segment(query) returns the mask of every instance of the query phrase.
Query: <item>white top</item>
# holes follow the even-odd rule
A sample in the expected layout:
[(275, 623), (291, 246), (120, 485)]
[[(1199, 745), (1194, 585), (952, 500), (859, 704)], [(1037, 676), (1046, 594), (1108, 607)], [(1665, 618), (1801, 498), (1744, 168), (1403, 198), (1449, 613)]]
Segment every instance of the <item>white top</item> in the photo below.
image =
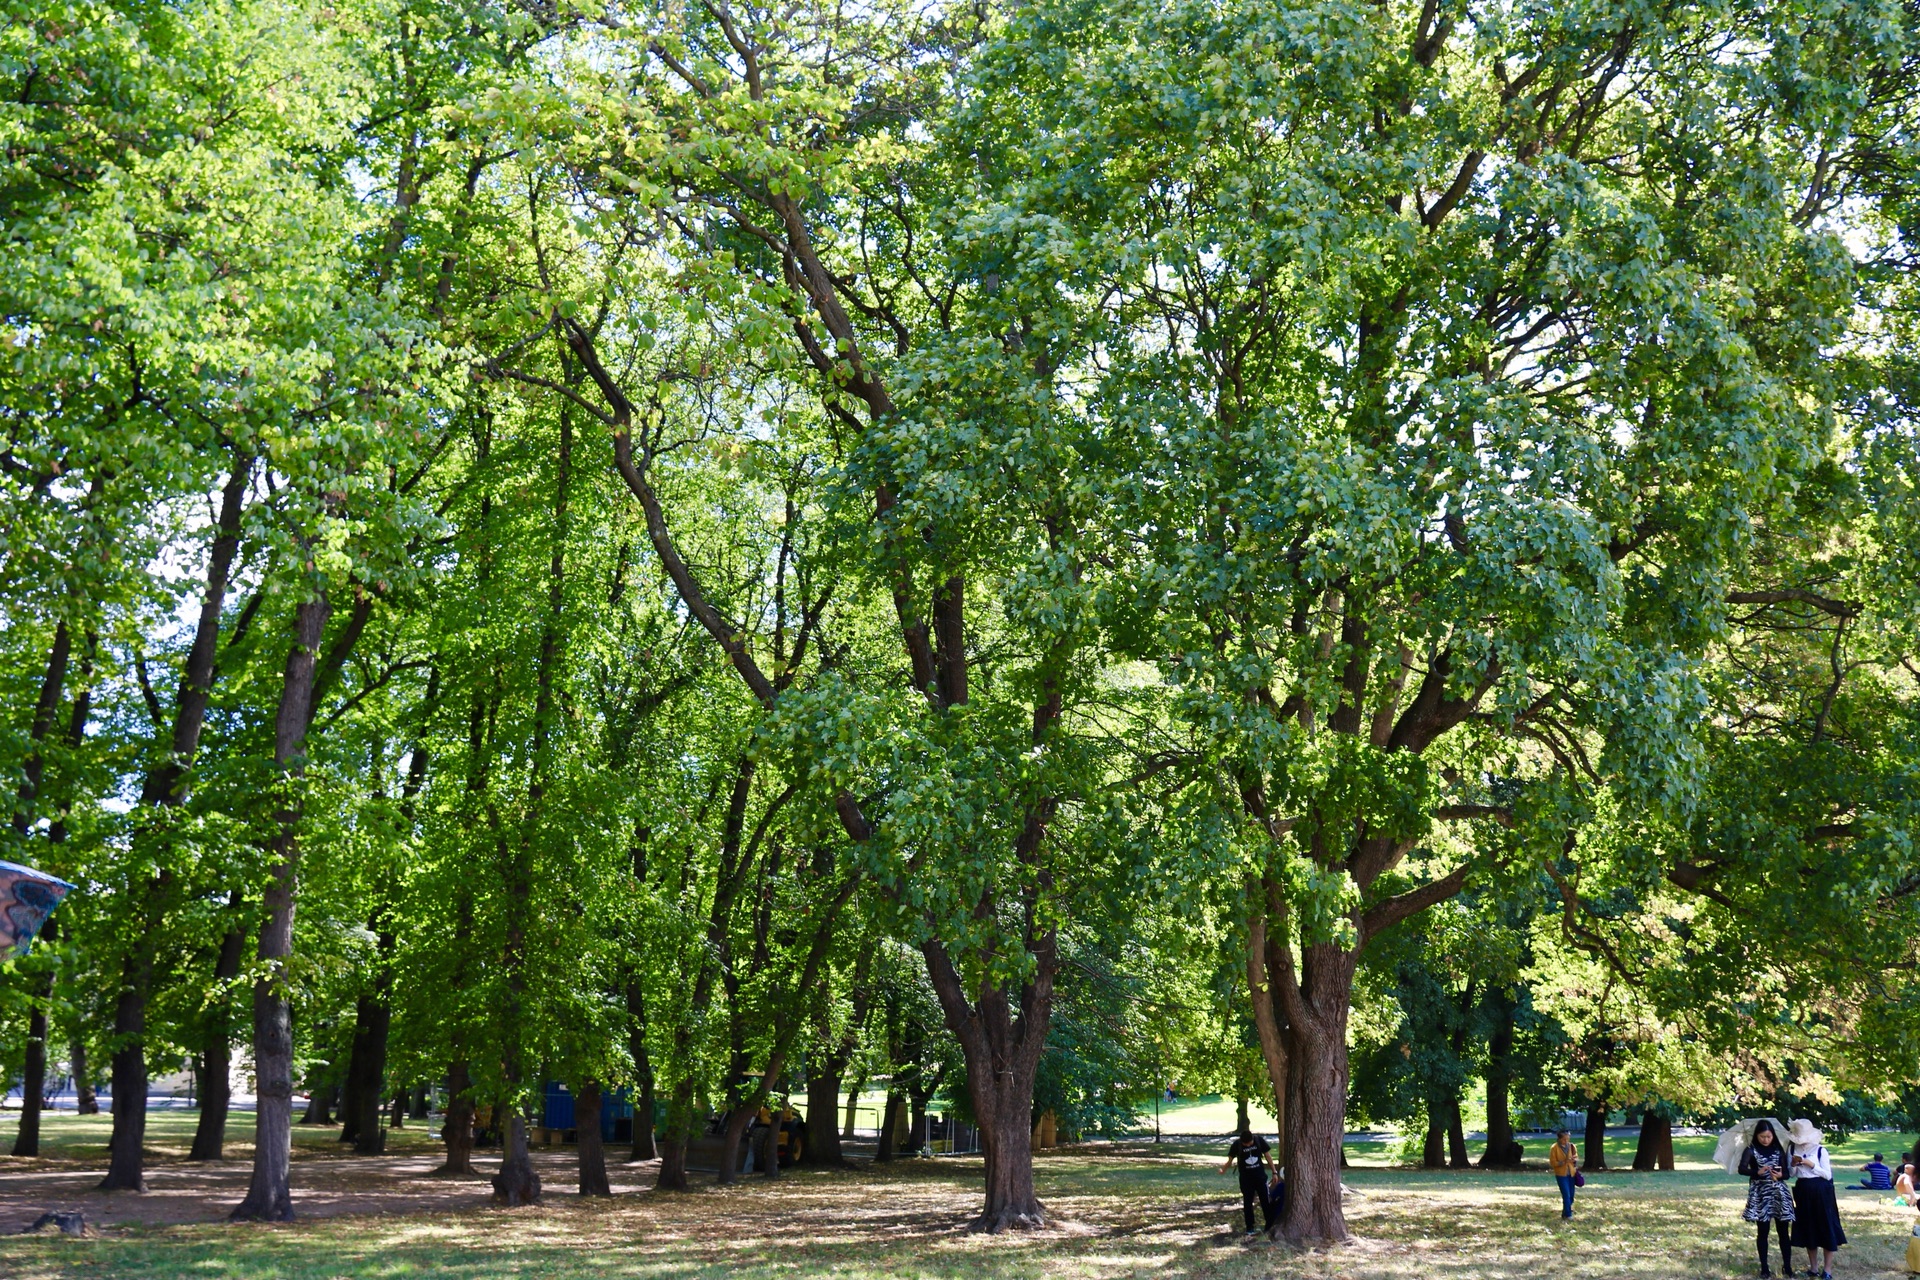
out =
[[(1791, 1159), (1792, 1163), (1791, 1172), (1800, 1177), (1817, 1178), (1830, 1180), (1832, 1176), (1830, 1158), (1823, 1145), (1817, 1145), (1810, 1149), (1806, 1147), (1797, 1147), (1793, 1149)], [(1810, 1163), (1796, 1163), (1803, 1159)]]

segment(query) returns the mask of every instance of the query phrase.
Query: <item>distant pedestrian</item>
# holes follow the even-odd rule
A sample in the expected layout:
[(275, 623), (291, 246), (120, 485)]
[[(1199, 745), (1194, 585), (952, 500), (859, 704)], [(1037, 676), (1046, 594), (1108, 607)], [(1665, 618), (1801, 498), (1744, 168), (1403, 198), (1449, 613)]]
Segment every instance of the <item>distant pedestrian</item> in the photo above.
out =
[(1572, 1219), (1578, 1167), (1578, 1157), (1568, 1129), (1562, 1129), (1556, 1132), (1556, 1140), (1549, 1152), (1549, 1164), (1560, 1190), (1562, 1202), (1562, 1220)]
[(1247, 1238), (1252, 1239), (1256, 1235), (1255, 1206), (1259, 1205), (1265, 1228), (1270, 1230), (1274, 1223), (1274, 1210), (1266, 1195), (1270, 1145), (1263, 1137), (1250, 1134), (1249, 1127), (1242, 1125), (1230, 1146), (1228, 1155), (1220, 1170), (1222, 1174), (1237, 1167)]
[(1748, 1222), (1757, 1224), (1757, 1245), (1761, 1277), (1772, 1276), (1769, 1262), (1769, 1227), (1777, 1229), (1785, 1276), (1793, 1276), (1790, 1232), (1795, 1216), (1795, 1207), (1785, 1182), (1790, 1168), (1785, 1149), (1770, 1121), (1761, 1120), (1754, 1129), (1750, 1144), (1739, 1160), (1738, 1172), (1750, 1179), (1747, 1203), (1742, 1216)]
[[(1811, 1122), (1803, 1117), (1792, 1122), (1788, 1132), (1792, 1145), (1791, 1170), (1797, 1176), (1793, 1194), (1795, 1215), (1792, 1237), (1793, 1245), (1806, 1249), (1808, 1272), (1823, 1280), (1831, 1280), (1834, 1253), (1847, 1242), (1838, 1213), (1829, 1156), (1822, 1144), (1822, 1136)], [(1814, 1271), (1817, 1252), (1823, 1255), (1819, 1272)]]

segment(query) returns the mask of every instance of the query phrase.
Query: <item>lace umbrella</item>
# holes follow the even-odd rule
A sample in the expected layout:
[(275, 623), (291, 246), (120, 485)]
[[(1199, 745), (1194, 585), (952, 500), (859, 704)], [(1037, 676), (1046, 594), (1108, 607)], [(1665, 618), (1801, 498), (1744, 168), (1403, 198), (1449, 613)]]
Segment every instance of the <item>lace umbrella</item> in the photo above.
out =
[(1769, 1117), (1753, 1117), (1744, 1119), (1718, 1136), (1714, 1153), (1714, 1162), (1731, 1174), (1738, 1174), (1740, 1158), (1751, 1143), (1754, 1130), (1764, 1120), (1772, 1126), (1776, 1141), (1784, 1151), (1788, 1128), (1782, 1121)]

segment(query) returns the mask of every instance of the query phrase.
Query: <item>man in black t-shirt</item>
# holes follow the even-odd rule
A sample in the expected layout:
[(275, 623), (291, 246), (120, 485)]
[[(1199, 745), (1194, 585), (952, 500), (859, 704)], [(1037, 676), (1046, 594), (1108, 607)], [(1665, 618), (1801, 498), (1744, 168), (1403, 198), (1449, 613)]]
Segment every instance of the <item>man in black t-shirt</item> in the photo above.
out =
[(1219, 1171), (1224, 1174), (1230, 1169), (1237, 1169), (1242, 1197), (1247, 1236), (1251, 1239), (1256, 1233), (1254, 1212), (1257, 1203), (1260, 1207), (1265, 1228), (1272, 1229), (1272, 1208), (1266, 1193), (1270, 1145), (1263, 1137), (1253, 1135), (1243, 1126), (1230, 1146), (1227, 1158)]

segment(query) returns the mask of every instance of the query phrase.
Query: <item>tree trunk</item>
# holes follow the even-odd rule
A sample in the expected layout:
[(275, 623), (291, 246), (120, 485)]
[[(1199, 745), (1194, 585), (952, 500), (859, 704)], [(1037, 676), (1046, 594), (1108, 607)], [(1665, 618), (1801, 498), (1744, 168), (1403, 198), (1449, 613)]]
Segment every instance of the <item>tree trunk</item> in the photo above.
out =
[(407, 1111), (408, 1095), (406, 1090), (402, 1089), (394, 1094), (389, 1108), (386, 1127), (391, 1130), (404, 1130)]
[(1269, 972), (1266, 914), (1259, 898), (1260, 881), (1250, 878), (1247, 885), (1249, 916), (1249, 942), (1247, 956), (1247, 975), (1253, 1019), (1272, 1093), (1276, 1130), (1272, 1157), (1277, 1167), (1285, 1167), (1287, 1161), (1288, 1099), (1291, 1087), (1287, 1052), (1282, 1030), (1285, 1019), (1280, 1003), (1280, 994), (1274, 987)]
[(1513, 1168), (1519, 1163), (1513, 1154), (1514, 1140), (1510, 1114), (1511, 1061), (1513, 1034), (1514, 1005), (1505, 992), (1495, 991), (1491, 997), (1497, 1003), (1498, 1015), (1495, 1027), (1489, 1037), (1489, 1060), (1485, 1078), (1488, 1116), (1486, 1146), (1479, 1164), (1484, 1168)]
[(96, 1115), (99, 1111), (96, 1094), (90, 1074), (87, 1052), (83, 1036), (77, 1031), (72, 1039), (70, 1049), (71, 1069), (75, 1083), (77, 1115)]
[[(517, 1091), (523, 1082), (521, 1046), (527, 918), (531, 909), (534, 841), (543, 823), (555, 705), (554, 684), (564, 642), (562, 631), (571, 462), (571, 414), (564, 402), (559, 412), (553, 514), (551, 529), (547, 608), (535, 670), (536, 690), (526, 808), (516, 843), (502, 839), (505, 934), (502, 963), (506, 981), (501, 1023), (504, 1040), (503, 1078), (509, 1091)], [(526, 1123), (515, 1098), (502, 1165), (493, 1182), (495, 1197), (510, 1208), (537, 1203), (542, 1189), (527, 1148)], [(563, 361), (571, 378), (572, 365)]]
[(656, 1094), (652, 1073), (649, 1069), (641, 1078), (633, 1108), (631, 1148), (629, 1158), (631, 1162), (647, 1161), (658, 1158), (655, 1127)]
[(1605, 1150), (1606, 1124), (1609, 1113), (1609, 1100), (1603, 1098), (1592, 1101), (1586, 1111), (1584, 1154), (1583, 1165), (1588, 1172), (1606, 1171)]
[[(47, 1059), (48, 1003), (52, 995), (54, 976), (50, 967), (37, 984), (38, 988), (30, 1014), (22, 1082), (22, 1110), (12, 1154), (17, 1157), (38, 1157), (41, 1115), (45, 1090)], [(42, 925), (38, 935), (44, 944), (51, 944), (58, 939), (58, 927), (51, 915)]]
[(325, 593), (295, 606), (294, 642), (289, 651), (275, 728), (275, 760), (283, 775), (281, 805), (275, 814), (276, 833), (272, 846), (272, 877), (265, 894), (266, 915), (255, 956), (263, 968), (254, 988), (254, 1053), (257, 1100), (253, 1170), (247, 1195), (230, 1216), (237, 1220), (286, 1221), (293, 1219), (289, 1180), (292, 1109), (292, 1028), (285, 982), (286, 962), (291, 953), (297, 897), (301, 801), (296, 789), (304, 773), (306, 732), (309, 725), (317, 656), (330, 611)]
[(842, 1140), (851, 1140), (856, 1137), (858, 1100), (865, 1086), (866, 1080), (864, 1075), (854, 1081), (848, 1091), (845, 1108), (845, 1119), (841, 1134)]
[(831, 1054), (821, 1054), (823, 1061), (808, 1073), (806, 1115), (808, 1123), (808, 1140), (802, 1162), (809, 1167), (837, 1167), (845, 1164), (837, 1115), (841, 1078)]
[(109, 1142), (109, 1169), (98, 1189), (144, 1191), (144, 1139), (148, 1077), (144, 1049), (144, 1026), (153, 955), (152, 949), (138, 946), (123, 961), (122, 986), (116, 1001), (113, 1029), (116, 1048), (111, 1057), (112, 1133)]
[[(1357, 956), (1329, 943), (1316, 943), (1302, 948), (1297, 988), (1286, 993), (1291, 1016), (1284, 1031), (1291, 1081), (1298, 1081), (1288, 1101), (1288, 1195), (1278, 1233), (1295, 1242), (1344, 1242), (1349, 1238), (1341, 1198), (1341, 1174), (1348, 1079), (1347, 1024)], [(1271, 952), (1284, 949), (1284, 937), (1275, 936)], [(1283, 986), (1291, 981), (1290, 968), (1279, 979)]]
[(676, 1083), (668, 1104), (660, 1147), (660, 1166), (654, 1189), (664, 1191), (687, 1191), (689, 1187), (687, 1164), (687, 1149), (692, 1129), (693, 1082), (689, 1079), (683, 1079)]
[(1435, 1097), (1429, 1100), (1427, 1110), (1427, 1119), (1422, 1158), (1422, 1167), (1426, 1169), (1440, 1169), (1445, 1167), (1446, 1161), (1445, 1145), (1448, 1109), (1444, 1099)]
[(721, 1185), (729, 1185), (737, 1180), (743, 1163), (742, 1141), (757, 1111), (753, 1104), (737, 1105), (729, 1112), (723, 1135), (719, 1164), (716, 1180)]
[(764, 1178), (777, 1180), (781, 1173), (779, 1157), (781, 1130), (781, 1112), (785, 1108), (775, 1108), (770, 1111), (773, 1119), (762, 1134), (760, 1149), (758, 1153), (759, 1170)]
[(531, 1162), (525, 1119), (516, 1106), (510, 1115), (503, 1137), (505, 1149), (500, 1170), (492, 1180), (495, 1199), (509, 1208), (538, 1204), (541, 1193), (541, 1181)]
[(1251, 1124), (1248, 1099), (1244, 1092), (1236, 1094), (1236, 1132), (1251, 1131)]
[(890, 1161), (895, 1158), (896, 1139), (901, 1102), (900, 1094), (890, 1087), (886, 1096), (875, 1159), (877, 1162)]
[[(185, 661), (166, 752), (143, 780), (140, 805), (161, 810), (180, 807), (186, 797), (189, 772), (195, 761), (217, 668), (220, 621), (238, 541), (253, 457), (237, 448), (209, 553), (205, 590), (194, 638)], [(121, 988), (116, 1002), (112, 1061), (113, 1127), (109, 1169), (100, 1189), (144, 1190), (144, 1139), (148, 1077), (144, 1046), (146, 1010), (153, 969), (153, 950), (136, 940), (132, 954), (123, 959)], [(296, 755), (303, 745), (313, 654), (306, 653), (307, 688), (301, 689), (297, 738), (286, 737), (287, 691), (284, 687), (276, 730), (276, 762), (284, 768), (293, 756), (281, 757), (281, 750), (290, 740)], [(156, 935), (172, 873), (165, 868), (145, 887), (146, 938)], [(327, 611), (322, 599), (312, 643), (317, 646)], [(308, 603), (296, 609), (296, 633), (300, 629), (301, 611), (317, 607)], [(291, 673), (296, 658), (289, 656), (288, 668)], [(292, 654), (300, 654), (297, 637)]]
[(428, 1088), (425, 1083), (415, 1083), (410, 1092), (408, 1107), (408, 1119), (425, 1120), (429, 1117), (429, 1103)]
[(350, 1083), (355, 1153), (363, 1155), (380, 1155), (385, 1151), (385, 1131), (381, 1121), (384, 1101), (385, 1068), (391, 1020), (391, 1012), (384, 990), (377, 987), (374, 991), (360, 995), (357, 1004), (352, 1070), (358, 1070), (359, 1079)]
[(335, 1123), (333, 1112), (335, 1095), (339, 1090), (339, 1084), (330, 1077), (308, 1083), (309, 1101), (300, 1121), (300, 1125), (329, 1126)]
[(1672, 1140), (1672, 1121), (1654, 1108), (1648, 1108), (1644, 1113), (1632, 1168), (1637, 1171), (1651, 1171), (1655, 1169), (1671, 1171), (1675, 1168)]
[[(629, 1162), (647, 1161), (657, 1157), (654, 1127), (655, 1084), (646, 1044), (646, 1007), (643, 988), (637, 975), (630, 975), (626, 991), (626, 1003), (629, 1015), (628, 1031), (629, 1047), (638, 1078), (637, 1098), (634, 1105)], [(643, 863), (644, 853), (636, 853), (636, 863)]]
[(590, 1079), (583, 1082), (575, 1098), (575, 1109), (579, 1171), (579, 1194), (583, 1196), (608, 1196), (612, 1194), (607, 1172), (601, 1129), (602, 1096), (599, 1081)]
[(361, 1122), (364, 1114), (363, 1095), (365, 1082), (364, 1045), (366, 1034), (364, 1019), (366, 1000), (364, 995), (357, 999), (354, 1030), (349, 1040), (349, 1054), (345, 1074), (340, 1086), (340, 1132), (337, 1136), (338, 1141), (351, 1144), (357, 1142), (361, 1131)]
[[(217, 994), (207, 1013), (201, 1056), (200, 1112), (188, 1160), (222, 1160), (224, 1147), (224, 1134), (231, 1103), (231, 1030), (230, 1025), (231, 987), (240, 970), (246, 938), (242, 929), (230, 929), (223, 938), (215, 970)], [(229, 900), (229, 910), (237, 912), (243, 898), (236, 889)]]
[(473, 1172), (471, 1161), (473, 1142), (472, 1124), (474, 1112), (468, 1063), (463, 1059), (456, 1059), (450, 1066), (448, 1074), (448, 1100), (443, 1121), (443, 1140), (446, 1150), (445, 1161), (439, 1172), (445, 1174), (469, 1174)]
[(1465, 1169), (1471, 1167), (1464, 1136), (1462, 1110), (1460, 1101), (1457, 1097), (1449, 1100), (1448, 1113), (1448, 1133), (1449, 1167), (1453, 1169)]

